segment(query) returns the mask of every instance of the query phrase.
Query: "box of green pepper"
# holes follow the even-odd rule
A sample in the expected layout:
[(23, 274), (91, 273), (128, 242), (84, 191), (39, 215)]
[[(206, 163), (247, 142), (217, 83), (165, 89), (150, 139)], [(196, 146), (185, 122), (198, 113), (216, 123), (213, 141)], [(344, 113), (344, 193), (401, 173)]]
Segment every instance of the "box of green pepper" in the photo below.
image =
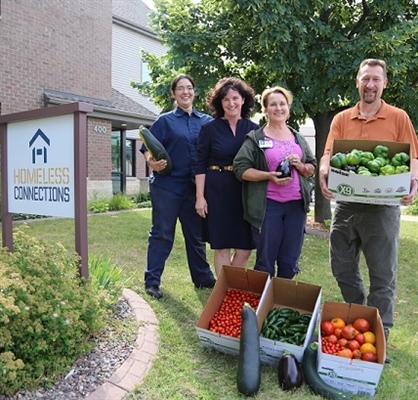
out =
[(328, 181), (328, 187), (334, 194), (335, 200), (373, 204), (399, 205), (402, 197), (409, 194), (411, 181), (410, 162), (410, 143), (405, 143), (370, 140), (335, 140), (333, 146), (330, 162)]

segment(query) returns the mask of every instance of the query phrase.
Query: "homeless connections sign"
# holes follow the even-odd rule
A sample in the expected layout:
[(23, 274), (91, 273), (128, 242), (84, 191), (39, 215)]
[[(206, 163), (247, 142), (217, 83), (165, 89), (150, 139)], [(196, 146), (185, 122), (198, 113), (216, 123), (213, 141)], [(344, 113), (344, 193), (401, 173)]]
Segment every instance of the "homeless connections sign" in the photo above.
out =
[(8, 171), (8, 197), (9, 211), (13, 213), (19, 213), (63, 217), (74, 217), (74, 119), (73, 114), (49, 117), (30, 121), (15, 122), (8, 125), (7, 137)]

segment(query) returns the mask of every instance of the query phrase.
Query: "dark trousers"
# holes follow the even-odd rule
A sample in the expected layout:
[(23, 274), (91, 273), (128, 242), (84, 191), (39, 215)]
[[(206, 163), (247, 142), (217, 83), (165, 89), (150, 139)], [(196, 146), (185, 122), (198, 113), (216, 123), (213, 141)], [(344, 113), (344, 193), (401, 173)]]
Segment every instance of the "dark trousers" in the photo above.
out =
[[(253, 229), (253, 237), (256, 248), (256, 263), (254, 269), (267, 272), (273, 277), (274, 276), (291, 279), (299, 272), (298, 262), (301, 252), (304, 237), (306, 222), (306, 213), (304, 209), (302, 200), (281, 203), (267, 199), (267, 204), (266, 213), (262, 227), (260, 231)], [(275, 267), (277, 263), (277, 272), (275, 275)]]
[[(348, 303), (366, 304), (378, 309), (385, 328), (391, 328), (393, 324), (397, 271), (397, 266), (400, 220), (400, 208), (396, 206), (373, 205), (356, 203), (338, 202), (334, 214), (330, 236), (330, 259), (333, 274), (337, 281), (344, 299)], [(368, 292), (360, 272), (359, 264), (361, 251), (363, 252), (368, 269), (370, 287)]]
[(192, 280), (195, 285), (207, 284), (215, 279), (206, 258), (206, 246), (201, 240), (201, 221), (195, 209), (195, 186), (191, 187), (189, 192), (184, 195), (179, 195), (166, 190), (158, 186), (150, 184), (150, 196), (152, 204), (152, 224), (149, 237), (147, 256), (147, 265), (145, 269), (145, 286), (159, 286), (161, 282), (161, 276), (164, 270), (165, 264), (171, 252), (174, 243), (177, 218), (180, 221), (184, 237), (188, 264)]

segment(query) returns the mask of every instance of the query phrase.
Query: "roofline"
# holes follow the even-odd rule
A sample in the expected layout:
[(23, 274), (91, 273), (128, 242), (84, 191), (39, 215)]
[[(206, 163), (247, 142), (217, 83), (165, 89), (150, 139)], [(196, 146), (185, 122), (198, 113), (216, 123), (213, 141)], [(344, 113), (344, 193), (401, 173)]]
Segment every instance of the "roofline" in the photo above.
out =
[(148, 28), (132, 23), (132, 22), (117, 16), (113, 16), (112, 19), (113, 23), (117, 24), (130, 29), (133, 30), (158, 41), (161, 42), (156, 33), (152, 30)]
[[(147, 124), (151, 125), (155, 120), (157, 116), (152, 116), (144, 114), (126, 112), (122, 111), (113, 112), (107, 108), (94, 104), (92, 104), (93, 108), (93, 111), (88, 113), (88, 116), (91, 117), (110, 120), (111, 121), (118, 121), (128, 125), (124, 129), (136, 129), (142, 124)], [(64, 99), (60, 100), (53, 98), (55, 99), (48, 99), (47, 104), (52, 105), (59, 105), (72, 103), (73, 101), (68, 100)]]

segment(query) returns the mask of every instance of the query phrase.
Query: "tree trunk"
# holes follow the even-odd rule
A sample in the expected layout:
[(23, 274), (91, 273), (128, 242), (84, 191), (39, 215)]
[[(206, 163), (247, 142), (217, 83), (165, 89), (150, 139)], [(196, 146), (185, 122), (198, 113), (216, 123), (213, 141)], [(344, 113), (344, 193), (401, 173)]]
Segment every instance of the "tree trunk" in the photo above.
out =
[[(315, 131), (316, 157), (318, 161), (318, 166), (324, 150), (331, 123), (333, 118), (340, 110), (336, 111), (331, 111), (318, 114), (311, 117), (314, 123)], [(330, 201), (324, 198), (320, 189), (319, 180), (319, 173), (317, 173), (315, 179), (315, 222), (325, 223), (323, 222), (332, 218)]]

